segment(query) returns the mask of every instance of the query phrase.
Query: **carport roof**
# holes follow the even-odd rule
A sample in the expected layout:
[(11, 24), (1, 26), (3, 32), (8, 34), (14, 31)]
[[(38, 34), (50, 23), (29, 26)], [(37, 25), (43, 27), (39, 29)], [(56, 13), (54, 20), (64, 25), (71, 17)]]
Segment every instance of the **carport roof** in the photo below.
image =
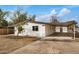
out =
[(73, 21), (69, 21), (65, 22), (53, 22), (50, 24), (54, 25), (61, 26), (66, 26), (74, 24), (77, 24), (77, 22)]

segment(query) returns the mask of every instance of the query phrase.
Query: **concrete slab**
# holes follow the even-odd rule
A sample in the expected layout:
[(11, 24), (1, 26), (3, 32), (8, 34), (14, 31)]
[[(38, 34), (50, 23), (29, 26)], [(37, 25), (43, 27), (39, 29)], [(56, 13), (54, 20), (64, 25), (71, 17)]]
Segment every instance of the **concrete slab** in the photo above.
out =
[(72, 37), (65, 37), (59, 36), (61, 37), (55, 36), (51, 36), (53, 37), (45, 37), (41, 39), (46, 40), (73, 40)]

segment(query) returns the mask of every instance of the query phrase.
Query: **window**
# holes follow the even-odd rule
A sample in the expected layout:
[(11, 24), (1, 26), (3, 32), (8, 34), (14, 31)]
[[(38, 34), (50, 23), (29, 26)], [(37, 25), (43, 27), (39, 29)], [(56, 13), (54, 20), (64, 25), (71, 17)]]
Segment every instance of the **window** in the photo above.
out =
[(67, 27), (62, 27), (63, 32), (67, 32)]
[(38, 26), (32, 26), (32, 30), (34, 31), (38, 31)]
[(60, 32), (60, 27), (56, 27), (55, 30), (56, 32)]

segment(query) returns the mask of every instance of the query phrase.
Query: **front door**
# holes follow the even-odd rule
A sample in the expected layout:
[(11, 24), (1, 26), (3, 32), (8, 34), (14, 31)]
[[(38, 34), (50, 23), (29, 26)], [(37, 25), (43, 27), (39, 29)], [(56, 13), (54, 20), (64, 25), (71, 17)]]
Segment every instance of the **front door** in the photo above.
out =
[(60, 27), (60, 31), (62, 34), (63, 30), (62, 27)]

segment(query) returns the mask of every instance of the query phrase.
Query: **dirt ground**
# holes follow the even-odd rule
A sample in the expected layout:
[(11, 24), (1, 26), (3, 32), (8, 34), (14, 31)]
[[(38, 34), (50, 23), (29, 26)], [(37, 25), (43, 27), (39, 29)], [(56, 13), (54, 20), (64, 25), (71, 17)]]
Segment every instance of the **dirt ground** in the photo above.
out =
[(9, 36), (3, 35), (5, 36), (0, 36), (0, 53), (3, 54), (9, 54), (7, 53), (14, 54), (63, 54), (67, 53), (65, 54), (69, 53), (67, 54), (75, 53), (79, 53), (79, 39), (78, 39), (74, 41), (54, 41), (42, 40), (38, 40), (41, 38), (29, 37), (21, 37)]
[(25, 46), (25, 47), (19, 49), (11, 53), (12, 54), (30, 54), (28, 53), (35, 54), (33, 53), (38, 54), (76, 54), (74, 53), (78, 54), (79, 52), (79, 42), (73, 41), (37, 41), (33, 43)]
[(8, 53), (9, 53), (15, 50), (25, 46), (26, 45), (27, 45), (37, 40), (39, 38), (29, 37), (20, 37), (10, 36), (4, 35), (0, 35), (0, 53), (4, 54), (5, 52), (5, 54)]

